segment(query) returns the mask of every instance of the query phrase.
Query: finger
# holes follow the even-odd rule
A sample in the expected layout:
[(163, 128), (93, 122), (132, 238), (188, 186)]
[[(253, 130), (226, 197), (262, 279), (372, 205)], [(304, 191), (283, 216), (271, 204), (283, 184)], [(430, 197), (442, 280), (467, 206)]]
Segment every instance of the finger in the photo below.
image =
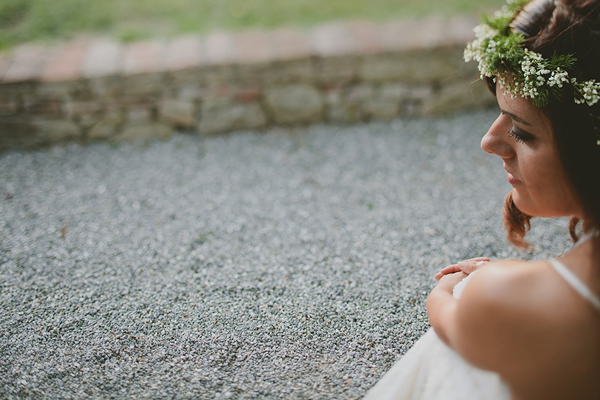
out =
[(457, 264), (453, 264), (445, 267), (439, 273), (446, 274), (458, 272), (461, 270)]
[(453, 264), (455, 265), (450, 265), (444, 268), (433, 277), (437, 280), (441, 279), (444, 275), (451, 274), (458, 272), (461, 272), (461, 269), (457, 266), (459, 265)]
[(436, 274), (435, 276), (438, 280), (445, 275), (450, 274), (457, 272), (461, 271), (460, 270), (457, 266), (456, 269), (450, 269), (447, 267), (445, 267), (445, 268)]
[(477, 257), (475, 258), (474, 258), (462, 261), (462, 262), (477, 261), (488, 261), (488, 263), (491, 259), (488, 257)]
[(439, 280), (447, 276), (451, 276), (460, 274), (461, 275), (466, 275), (464, 276), (468, 275), (459, 270), (452, 272), (445, 273), (439, 272), (433, 277), (437, 280)]
[(458, 273), (451, 274), (447, 274), (441, 277), (441, 278), (438, 283), (438, 285), (449, 285), (453, 287), (454, 285), (464, 279), (464, 278), (468, 276), (468, 274), (462, 272), (458, 272)]
[(490, 261), (483, 259), (481, 260), (470, 260), (462, 261), (456, 264), (460, 267), (463, 266), (480, 266)]
[(462, 262), (458, 264), (460, 270), (466, 273), (471, 273), (473, 272), (483, 265), (489, 262), (490, 261), (481, 260), (479, 261), (474, 261)]
[(445, 267), (443, 269), (439, 271), (436, 275), (445, 275), (454, 273), (459, 272), (461, 272), (460, 267), (459, 269), (458, 265), (453, 265)]

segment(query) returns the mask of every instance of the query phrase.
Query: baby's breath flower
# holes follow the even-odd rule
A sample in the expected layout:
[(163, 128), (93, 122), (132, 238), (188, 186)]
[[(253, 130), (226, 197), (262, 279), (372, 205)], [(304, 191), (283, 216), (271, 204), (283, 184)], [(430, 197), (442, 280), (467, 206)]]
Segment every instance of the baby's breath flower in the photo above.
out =
[[(600, 83), (593, 80), (582, 81), (578, 80), (575, 66), (576, 59), (571, 55), (554, 55), (548, 60), (540, 54), (523, 47), (524, 36), (510, 29), (510, 24), (516, 11), (530, 0), (507, 0), (507, 5), (490, 17), (486, 18), (484, 23), (474, 28), (476, 39), (468, 44), (464, 52), (465, 61), (476, 61), (482, 78), (492, 78), (504, 91), (504, 95), (509, 95), (513, 98), (521, 97), (530, 99), (533, 105), (541, 108), (552, 102), (563, 101), (566, 93), (573, 98), (574, 103), (591, 107), (600, 102)], [(596, 115), (597, 111), (589, 111), (589, 115), (597, 120), (596, 130), (600, 132), (600, 116)], [(600, 147), (600, 139), (595, 143)]]
[(574, 88), (576, 92), (575, 102), (578, 104), (582, 104), (586, 103), (588, 106), (592, 106), (597, 103), (600, 99), (599, 90), (600, 92), (600, 83), (598, 83), (594, 80), (590, 80), (585, 82), (580, 83), (574, 82)]
[[(502, 76), (497, 80), (501, 87), (512, 97), (520, 96), (531, 99), (534, 105), (541, 107), (545, 106), (551, 101), (562, 99), (562, 90), (565, 85), (573, 85), (574, 103), (591, 106), (600, 101), (600, 84), (594, 80), (579, 82), (577, 78), (569, 75), (574, 69), (575, 58), (570, 55), (564, 56), (554, 56), (549, 59), (522, 46), (523, 36), (512, 30), (509, 26), (515, 12), (527, 2), (527, 0), (508, 0), (507, 4), (484, 23), (474, 28), (476, 39), (467, 45), (464, 54), (465, 61), (477, 61), (482, 78)], [(510, 80), (506, 80), (506, 75), (510, 75)]]

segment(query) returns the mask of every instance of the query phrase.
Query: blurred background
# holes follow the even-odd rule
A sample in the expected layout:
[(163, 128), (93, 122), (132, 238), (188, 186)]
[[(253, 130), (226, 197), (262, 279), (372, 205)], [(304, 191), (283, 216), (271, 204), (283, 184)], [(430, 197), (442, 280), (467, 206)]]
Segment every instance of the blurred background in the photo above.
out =
[(25, 42), (37, 41), (48, 42), (69, 39), (79, 35), (92, 34), (109, 35), (123, 41), (128, 41), (193, 32), (204, 33), (215, 30), (234, 30), (272, 28), (283, 25), (300, 28), (306, 28), (321, 23), (334, 20), (363, 20), (380, 21), (415, 18), (430, 15), (450, 16), (458, 14), (478, 14), (498, 8), (505, 0), (51, 0), (0, 0), (0, 50)]

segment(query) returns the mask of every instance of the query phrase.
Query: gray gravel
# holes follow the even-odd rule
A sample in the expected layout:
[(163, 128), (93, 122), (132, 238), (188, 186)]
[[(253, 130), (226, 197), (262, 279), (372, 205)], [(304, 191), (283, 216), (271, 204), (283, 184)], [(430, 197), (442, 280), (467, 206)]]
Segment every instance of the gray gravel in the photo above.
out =
[(496, 115), (490, 111), (437, 119), (401, 120), (348, 127), (315, 126), (303, 129), (276, 129), (263, 133), (247, 132), (209, 139), (181, 133), (168, 142), (58, 147), (32, 153), (11, 152), (0, 155), (0, 398), (261, 398), (360, 399), (428, 327), (424, 301), (435, 282), (432, 275), (446, 264), (474, 256), (543, 258), (569, 248), (566, 221), (535, 221), (532, 237), (539, 250), (532, 255), (515, 253), (507, 244), (501, 225), (501, 205), (509, 187), (500, 160), (480, 150), (479, 140)]

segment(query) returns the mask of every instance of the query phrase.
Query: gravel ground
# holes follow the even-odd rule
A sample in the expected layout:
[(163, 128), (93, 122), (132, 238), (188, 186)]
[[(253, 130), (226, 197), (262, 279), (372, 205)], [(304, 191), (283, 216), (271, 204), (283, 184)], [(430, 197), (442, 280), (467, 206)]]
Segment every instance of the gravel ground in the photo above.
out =
[(346, 127), (316, 126), (303, 129), (276, 129), (263, 133), (247, 132), (209, 139), (181, 133), (168, 142), (58, 147), (32, 153), (11, 152), (0, 155), (0, 398), (262, 398), (358, 399), (429, 329), (424, 302), (435, 283), (432, 275), (446, 264), (474, 256), (543, 258), (569, 248), (566, 221), (535, 221), (532, 238), (539, 249), (531, 255), (515, 253), (507, 244), (501, 225), (501, 205), (509, 187), (500, 160), (480, 150), (480, 137), (496, 116), (490, 111), (437, 119), (403, 120)]

